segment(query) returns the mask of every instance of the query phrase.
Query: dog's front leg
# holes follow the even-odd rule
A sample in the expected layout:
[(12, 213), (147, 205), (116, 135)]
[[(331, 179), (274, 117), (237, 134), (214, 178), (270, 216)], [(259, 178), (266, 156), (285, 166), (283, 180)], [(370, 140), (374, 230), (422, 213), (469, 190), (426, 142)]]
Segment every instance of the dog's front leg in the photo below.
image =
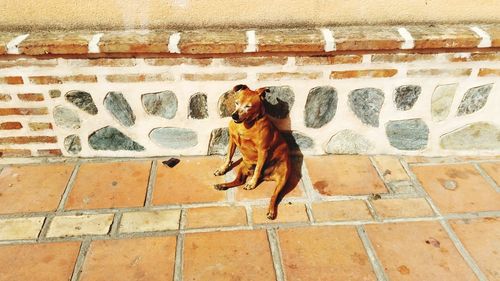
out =
[(260, 175), (261, 177), (263, 167), (268, 155), (268, 153), (266, 149), (260, 149), (258, 152), (258, 157), (257, 162), (254, 173), (252, 177), (246, 184), (244, 188), (246, 190), (250, 190), (256, 188)]
[(218, 176), (223, 175), (228, 171), (232, 163), (232, 161), (231, 161), (236, 149), (236, 144), (230, 135), (229, 137), (228, 152), (226, 160), (224, 164), (214, 172), (214, 175)]

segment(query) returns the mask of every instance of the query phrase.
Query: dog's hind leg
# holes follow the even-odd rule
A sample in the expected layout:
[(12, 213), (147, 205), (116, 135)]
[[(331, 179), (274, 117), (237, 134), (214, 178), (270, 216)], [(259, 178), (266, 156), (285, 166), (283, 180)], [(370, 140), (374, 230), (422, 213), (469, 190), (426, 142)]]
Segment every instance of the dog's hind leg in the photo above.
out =
[(277, 201), (279, 196), (281, 192), (284, 188), (287, 182), (287, 177), (280, 177), (277, 182), (277, 184), (273, 194), (271, 197), (268, 209), (267, 218), (271, 220), (275, 220), (277, 213)]
[(237, 174), (234, 180), (230, 182), (226, 183), (219, 184), (215, 184), (214, 187), (217, 190), (227, 190), (227, 189), (242, 185), (244, 184), (248, 176), (243, 170), (245, 168), (241, 167), (240, 167), (237, 172)]
[(229, 137), (228, 152), (226, 160), (223, 165), (214, 172), (214, 175), (217, 176), (223, 175), (227, 172), (228, 172), (231, 166), (232, 162), (232, 158), (234, 155), (236, 148), (236, 144), (230, 135)]

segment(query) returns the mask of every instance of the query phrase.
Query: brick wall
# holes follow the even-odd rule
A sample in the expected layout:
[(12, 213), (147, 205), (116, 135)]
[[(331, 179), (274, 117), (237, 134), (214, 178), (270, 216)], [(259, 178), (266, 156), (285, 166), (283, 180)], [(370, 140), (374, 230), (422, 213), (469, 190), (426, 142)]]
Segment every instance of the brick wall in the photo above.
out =
[(232, 86), (245, 83), (252, 88), (269, 86), (267, 110), (288, 140), (294, 139), (304, 154), (345, 153), (379, 153), (421, 155), (490, 154), (500, 152), (500, 85), (500, 26), (494, 24), (450, 26), (367, 27), (261, 30), (126, 31), (92, 32), (50, 32), (30, 34), (0, 33), (0, 154), (4, 157), (55, 156), (85, 157), (106, 156), (140, 156), (221, 154), (226, 150), (228, 114), (232, 109)]

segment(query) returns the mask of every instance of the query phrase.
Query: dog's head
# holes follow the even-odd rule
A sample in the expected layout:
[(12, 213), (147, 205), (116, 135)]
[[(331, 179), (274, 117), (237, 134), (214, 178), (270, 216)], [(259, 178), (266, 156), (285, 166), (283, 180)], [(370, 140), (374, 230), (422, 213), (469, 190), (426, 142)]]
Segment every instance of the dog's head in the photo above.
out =
[(251, 121), (256, 119), (264, 114), (264, 109), (263, 100), (265, 99), (265, 95), (267, 91), (267, 88), (260, 88), (254, 91), (249, 89), (246, 85), (238, 85), (233, 88), (236, 96), (235, 99), (235, 110), (231, 116), (235, 123), (241, 123), (247, 121)]

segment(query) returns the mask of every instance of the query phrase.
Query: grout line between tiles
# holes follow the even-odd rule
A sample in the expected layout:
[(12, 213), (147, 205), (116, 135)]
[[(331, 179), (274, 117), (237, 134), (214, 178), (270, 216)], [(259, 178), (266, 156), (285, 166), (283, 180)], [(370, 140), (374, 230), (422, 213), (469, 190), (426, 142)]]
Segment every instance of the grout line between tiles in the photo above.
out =
[(91, 241), (90, 238), (85, 238), (81, 244), (80, 249), (74, 268), (70, 281), (78, 281), (80, 278), (81, 273), (83, 269), (83, 265), (90, 246)]
[(60, 200), (56, 212), (57, 213), (63, 212), (64, 208), (66, 204), (70, 193), (76, 180), (76, 177), (78, 173), (80, 167), (80, 163), (78, 162), (77, 162), (74, 168), (66, 185), (66, 187)]
[(144, 204), (145, 207), (150, 207), (152, 204), (152, 198), (154, 186), (156, 181), (157, 171), (157, 160), (153, 160), (151, 163), (150, 172), (149, 176), (148, 181), (146, 196)]
[(356, 228), (359, 236), (362, 242), (369, 259), (373, 269), (378, 281), (383, 281), (388, 280), (388, 279), (382, 266), (380, 261), (370, 240), (369, 239), (365, 229), (363, 225), (357, 225)]
[(276, 275), (276, 280), (279, 281), (286, 281), (283, 268), (282, 257), (278, 236), (276, 232), (276, 229), (272, 228), (268, 229), (267, 230), (267, 235), (270, 247), (273, 263)]

